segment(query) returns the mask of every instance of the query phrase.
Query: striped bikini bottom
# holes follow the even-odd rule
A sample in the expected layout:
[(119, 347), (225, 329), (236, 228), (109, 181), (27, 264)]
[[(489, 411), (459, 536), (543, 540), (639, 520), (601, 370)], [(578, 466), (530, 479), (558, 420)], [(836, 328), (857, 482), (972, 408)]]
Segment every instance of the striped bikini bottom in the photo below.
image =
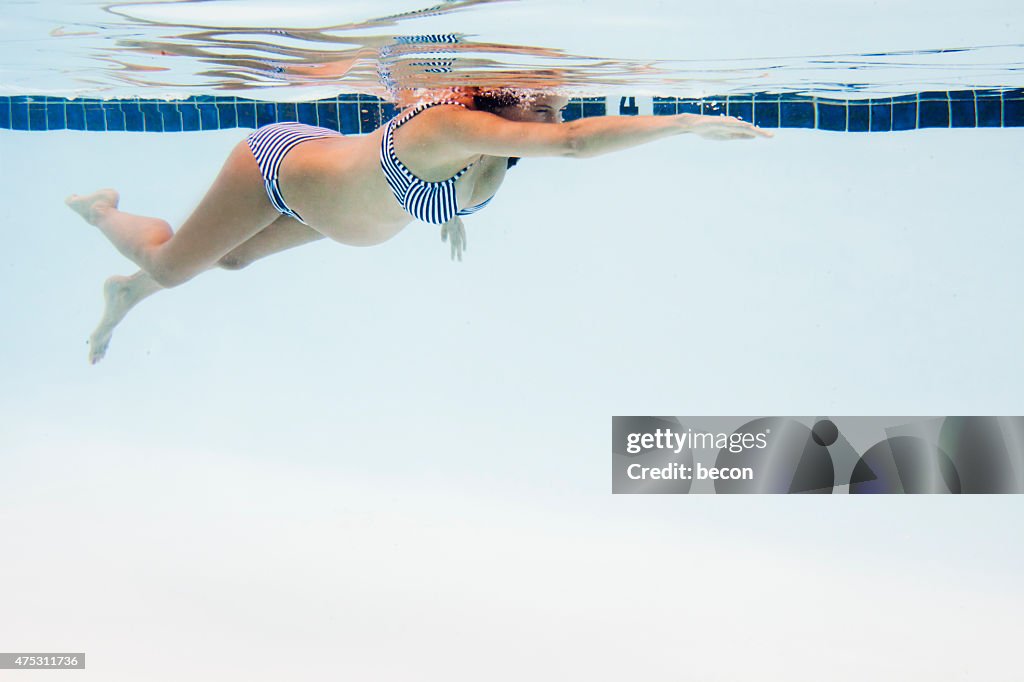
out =
[(253, 154), (261, 172), (269, 199), (275, 208), (281, 213), (306, 224), (298, 214), (287, 205), (281, 193), (278, 176), (280, 166), (287, 153), (295, 146), (309, 140), (338, 136), (342, 134), (330, 129), (294, 122), (283, 122), (260, 127), (247, 137), (247, 143)]

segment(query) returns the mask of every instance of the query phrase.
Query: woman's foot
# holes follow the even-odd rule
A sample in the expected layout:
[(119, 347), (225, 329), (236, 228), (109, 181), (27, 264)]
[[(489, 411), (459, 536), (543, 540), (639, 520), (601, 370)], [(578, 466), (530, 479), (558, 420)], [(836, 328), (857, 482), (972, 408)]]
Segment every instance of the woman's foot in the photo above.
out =
[(119, 201), (119, 195), (117, 191), (109, 188), (100, 190), (88, 195), (71, 195), (65, 199), (66, 205), (83, 217), (90, 225), (96, 225), (99, 210), (105, 208), (117, 208)]
[(105, 307), (101, 320), (89, 339), (89, 360), (91, 364), (96, 364), (104, 357), (114, 329), (131, 309), (140, 301), (161, 288), (151, 277), (141, 271), (130, 277), (112, 276), (106, 280), (103, 288)]

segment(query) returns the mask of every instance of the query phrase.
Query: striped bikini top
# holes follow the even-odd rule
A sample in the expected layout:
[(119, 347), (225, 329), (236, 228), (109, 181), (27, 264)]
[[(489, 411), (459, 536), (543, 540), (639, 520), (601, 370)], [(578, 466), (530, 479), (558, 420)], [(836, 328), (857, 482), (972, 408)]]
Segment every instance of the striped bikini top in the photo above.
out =
[(380, 162), (389, 186), (401, 206), (416, 219), (433, 224), (444, 224), (456, 216), (470, 215), (481, 209), (491, 201), (492, 197), (477, 205), (459, 210), (457, 204), (455, 182), (471, 168), (470, 164), (448, 179), (436, 182), (428, 182), (417, 177), (399, 160), (395, 152), (393, 136), (395, 130), (421, 112), (431, 107), (444, 104), (466, 105), (456, 101), (445, 100), (422, 105), (399, 117), (392, 118), (387, 124), (381, 143)]

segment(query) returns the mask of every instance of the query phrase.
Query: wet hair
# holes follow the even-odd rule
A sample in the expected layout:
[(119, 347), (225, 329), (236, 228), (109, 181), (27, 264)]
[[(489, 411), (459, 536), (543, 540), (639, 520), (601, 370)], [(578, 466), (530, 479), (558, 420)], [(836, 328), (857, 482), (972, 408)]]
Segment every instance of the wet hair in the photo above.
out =
[(497, 114), (497, 110), (508, 107), (520, 105), (527, 100), (527, 96), (525, 92), (510, 88), (501, 88), (492, 90), (483, 90), (478, 93), (473, 95), (474, 107), (479, 110)]

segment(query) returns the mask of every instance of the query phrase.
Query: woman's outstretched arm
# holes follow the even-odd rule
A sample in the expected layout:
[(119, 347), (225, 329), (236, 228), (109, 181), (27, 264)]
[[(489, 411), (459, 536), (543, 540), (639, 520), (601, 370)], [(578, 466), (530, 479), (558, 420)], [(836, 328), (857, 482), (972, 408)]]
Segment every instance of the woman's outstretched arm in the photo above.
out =
[(535, 157), (556, 156), (586, 158), (633, 147), (676, 135), (691, 133), (710, 139), (724, 140), (772, 137), (771, 133), (734, 117), (685, 114), (667, 116), (591, 117), (560, 124), (511, 121), (489, 113), (452, 108), (442, 132), (447, 142), (465, 154)]

